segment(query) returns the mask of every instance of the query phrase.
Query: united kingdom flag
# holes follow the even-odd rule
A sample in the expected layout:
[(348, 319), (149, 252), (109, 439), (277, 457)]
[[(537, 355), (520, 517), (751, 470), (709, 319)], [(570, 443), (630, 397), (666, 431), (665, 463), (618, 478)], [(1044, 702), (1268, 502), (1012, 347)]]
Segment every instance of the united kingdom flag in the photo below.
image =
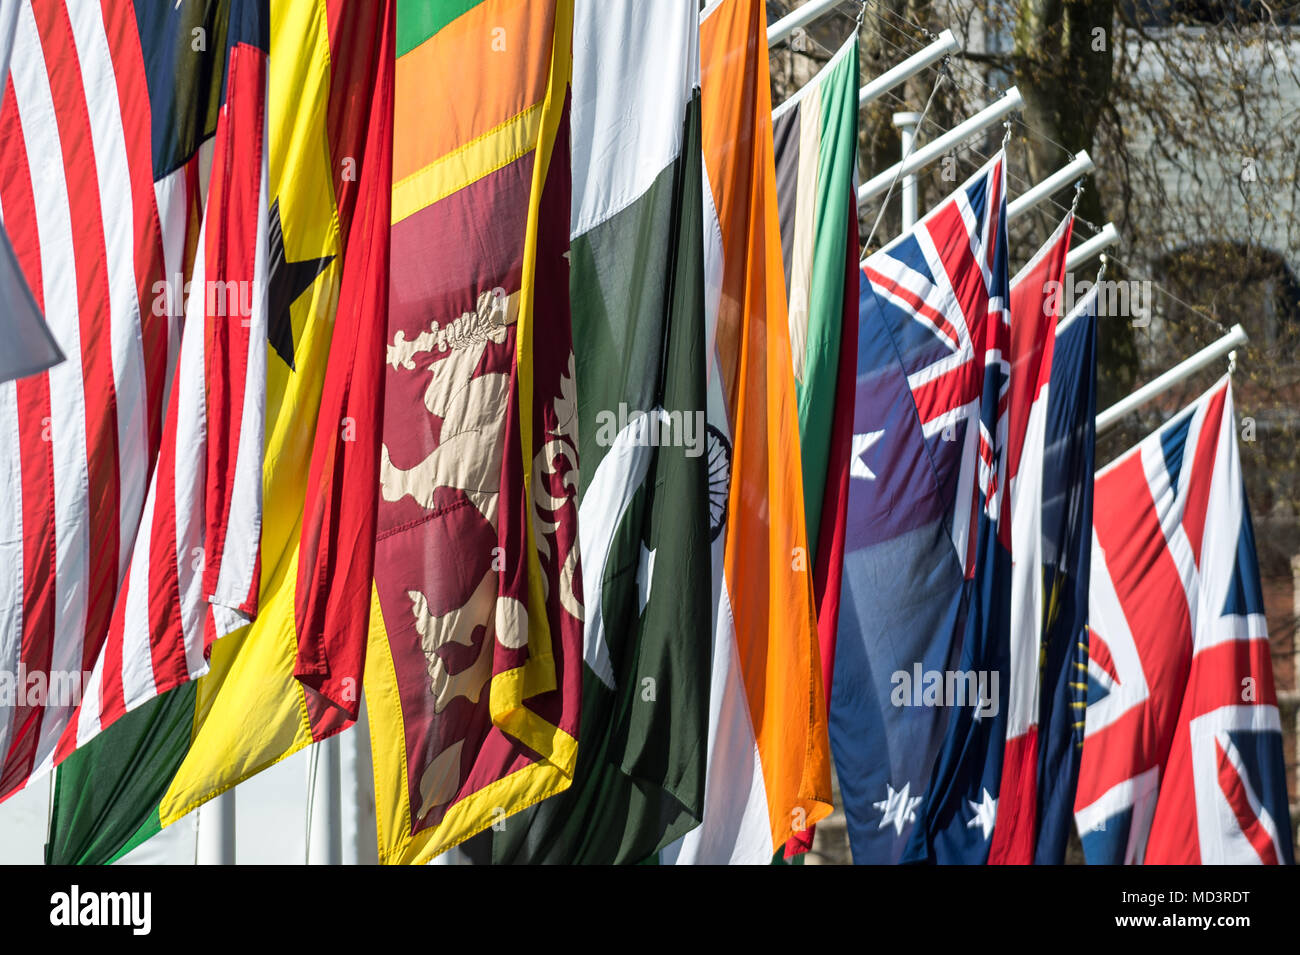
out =
[[(841, 613), (832, 701), (831, 736), (856, 862), (888, 863), (902, 860), (981, 861), (986, 857), (996, 809), (1004, 726), (1010, 558), (997, 533), (1005, 468), (1008, 313), (1004, 158), (999, 154), (903, 237), (865, 261), (862, 271), (857, 383)], [(958, 670), (969, 681), (933, 686)]]
[(1242, 483), (1229, 378), (1224, 379), (1160, 430), (1096, 475), (1086, 727), (1074, 814), (1089, 863), (1216, 864), (1292, 864), (1293, 852), (1281, 734), (1252, 526)]

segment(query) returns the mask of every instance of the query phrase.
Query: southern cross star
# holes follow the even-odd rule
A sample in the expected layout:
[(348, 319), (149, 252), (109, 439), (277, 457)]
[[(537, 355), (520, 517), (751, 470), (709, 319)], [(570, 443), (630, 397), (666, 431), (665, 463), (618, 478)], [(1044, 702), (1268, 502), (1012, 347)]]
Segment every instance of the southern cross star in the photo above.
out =
[(967, 799), (968, 804), (975, 815), (967, 823), (968, 828), (981, 827), (984, 839), (989, 839), (993, 830), (997, 811), (997, 800), (992, 797), (987, 789), (983, 789), (981, 801), (977, 803)]
[(882, 829), (891, 824), (896, 828), (896, 834), (901, 835), (904, 825), (915, 821), (915, 809), (922, 801), (920, 797), (910, 797), (910, 782), (904, 785), (901, 791), (895, 791), (891, 784), (887, 783), (887, 795), (884, 801), (873, 802), (873, 806), (883, 813), (878, 828)]

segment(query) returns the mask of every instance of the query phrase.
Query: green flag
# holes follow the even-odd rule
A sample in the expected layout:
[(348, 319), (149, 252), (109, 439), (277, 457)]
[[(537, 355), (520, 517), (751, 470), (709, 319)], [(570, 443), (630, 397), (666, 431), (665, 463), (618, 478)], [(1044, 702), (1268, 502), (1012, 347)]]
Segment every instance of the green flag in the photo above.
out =
[(575, 779), (568, 790), (508, 819), (466, 849), (472, 858), (497, 863), (625, 863), (643, 860), (699, 823), (703, 807), (711, 643), (710, 466), (724, 466), (721, 448), (707, 437), (697, 13), (692, 5), (578, 0), (575, 17), (573, 91), (571, 292), (580, 442), (580, 538), (585, 616), (582, 726)]

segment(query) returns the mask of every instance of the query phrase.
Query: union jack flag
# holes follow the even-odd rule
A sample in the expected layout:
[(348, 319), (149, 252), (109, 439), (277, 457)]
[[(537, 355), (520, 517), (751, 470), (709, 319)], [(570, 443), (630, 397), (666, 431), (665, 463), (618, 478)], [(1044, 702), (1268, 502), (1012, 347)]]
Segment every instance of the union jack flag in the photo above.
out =
[[(996, 809), (1004, 730), (1010, 555), (997, 538), (1005, 469), (1008, 315), (1004, 160), (1000, 154), (925, 217), (912, 231), (865, 261), (860, 294), (860, 334), (840, 629), (832, 701), (831, 735), (856, 862), (915, 860), (984, 861)], [(913, 705), (891, 680), (899, 673), (949, 672), (958, 667), (969, 675), (999, 676), (953, 706)]]
[(1281, 735), (1252, 526), (1242, 484), (1229, 379), (1224, 379), (1155, 434), (1096, 474), (1086, 728), (1074, 814), (1089, 863), (1218, 864), (1292, 864), (1293, 852)]
[[(977, 478), (986, 515), (997, 518), (1003, 473), (992, 428), (1000, 428), (1005, 441), (1005, 399), (1008, 377), (1005, 343), (1009, 334), (1009, 288), (1006, 257), (1003, 164), (1000, 157), (993, 160), (913, 230), (865, 262), (863, 268), (890, 332), (895, 335), (926, 442), (938, 438), (961, 453), (949, 455), (957, 481), (952, 524), (953, 540), (968, 577), (974, 574), (975, 523), (980, 509), (969, 509), (973, 480)], [(999, 406), (996, 418), (982, 415), (986, 373), (994, 373)]]

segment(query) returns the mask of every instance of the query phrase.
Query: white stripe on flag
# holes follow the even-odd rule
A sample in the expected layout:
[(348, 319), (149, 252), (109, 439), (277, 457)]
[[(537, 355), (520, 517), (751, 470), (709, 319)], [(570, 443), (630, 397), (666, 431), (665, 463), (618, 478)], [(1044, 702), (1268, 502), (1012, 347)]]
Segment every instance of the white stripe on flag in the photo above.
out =
[[(254, 271), (253, 305), (248, 319), (249, 349), (243, 389), (239, 442), (225, 543), (216, 591), (212, 598), (216, 637), (221, 637), (250, 622), (252, 617), (235, 609), (245, 603), (255, 580), (260, 544), (267, 360), (267, 307), (268, 191), (268, 171), (263, 150)], [(187, 659), (190, 648), (187, 640)]]
[[(131, 558), (130, 569), (124, 586), (126, 590), (125, 603), (123, 609), (121, 673), (126, 707), (130, 707), (134, 698), (153, 696), (155, 684), (150, 638), (151, 631), (149, 607), (153, 518), (156, 504), (157, 475), (155, 474), (146, 502), (141, 522), (141, 531), (137, 537)], [(99, 709), (84, 706), (80, 718), (84, 723), (90, 713), (98, 726)], [(102, 653), (99, 662), (101, 666), (105, 658)], [(78, 746), (84, 742), (79, 738)]]
[[(71, 358), (48, 370), (52, 419), (50, 431), (53, 457), (56, 551), (54, 644), (50, 670), (81, 671), (89, 589), (89, 529), (85, 404), (72, 224), (58, 128), (40, 36), (31, 7), (25, 4), (20, 11), (11, 71), (19, 117), (27, 150), (42, 260), (42, 287), (47, 321), (63, 352)], [(71, 706), (45, 706), (36, 756), (37, 767), (46, 767), (72, 710)]]
[(166, 285), (165, 292), (168, 318), (167, 327), (167, 366), (163, 389), (164, 403), (170, 401), (172, 380), (179, 355), (179, 345), (185, 310), (182, 278), (185, 265), (186, 242), (188, 234), (190, 197), (186, 180), (186, 166), (181, 166), (154, 183), (155, 197), (158, 210)]
[(81, 706), (77, 713), (76, 730), (76, 746), (80, 747), (88, 742), (102, 730), (100, 720), (102, 705), (103, 673), (105, 662), (105, 655), (101, 652), (94, 665), (89, 679), (82, 689)]
[(1042, 504), (1043, 462), (1049, 387), (1044, 383), (1031, 407), (1017, 472), (1010, 485), (1013, 568), (1011, 600), (1010, 657), (1006, 739), (1011, 740), (1024, 734), (1037, 724), (1039, 693), (1039, 662), (1044, 599), (1042, 565)]
[[(19, 446), (19, 425), (16, 384), (12, 381), (0, 385), (0, 446), (8, 449), (0, 458), (0, 515), (0, 673), (8, 673), (16, 683), (24, 622), (24, 563), (21, 466), (17, 450)], [(9, 750), (15, 706), (0, 706), (0, 769)]]
[[(205, 251), (208, 226), (206, 216), (200, 231), (191, 287), (187, 302), (185, 329), (182, 335), (175, 398), (178, 402), (175, 447), (174, 494), (175, 526), (162, 528), (161, 533), (175, 533), (176, 568), (186, 655), (191, 675), (195, 672), (192, 648), (197, 644), (201, 661), (206, 607), (202, 592), (203, 568), (207, 558), (204, 546), (206, 457), (206, 390), (205, 359), (206, 262)], [(151, 598), (150, 619), (156, 617)]]
[[(698, 77), (699, 19), (693, 4), (655, 3), (642, 0), (581, 0), (576, 4), (573, 37), (574, 68), (571, 105), (573, 154), (594, 160), (574, 163), (571, 218), (572, 236), (579, 236), (612, 217), (646, 192), (660, 173), (681, 154), (684, 110)], [(652, 43), (640, 42), (628, 47), (626, 37), (654, 38)]]
[(821, 96), (819, 91), (804, 100), (800, 109), (798, 157), (794, 235), (792, 244), (788, 318), (794, 379), (802, 385), (805, 370), (814, 249), (817, 224), (815, 220), (821, 143)]
[(107, 310), (110, 323), (118, 434), (119, 500), (119, 550), (118, 582), (125, 572), (145, 495), (150, 465), (147, 431), (147, 400), (140, 309), (135, 270), (135, 226), (127, 152), (113, 65), (99, 3), (69, 3), (67, 7), (87, 102), (93, 104), (89, 116), (104, 233), (109, 300)]

